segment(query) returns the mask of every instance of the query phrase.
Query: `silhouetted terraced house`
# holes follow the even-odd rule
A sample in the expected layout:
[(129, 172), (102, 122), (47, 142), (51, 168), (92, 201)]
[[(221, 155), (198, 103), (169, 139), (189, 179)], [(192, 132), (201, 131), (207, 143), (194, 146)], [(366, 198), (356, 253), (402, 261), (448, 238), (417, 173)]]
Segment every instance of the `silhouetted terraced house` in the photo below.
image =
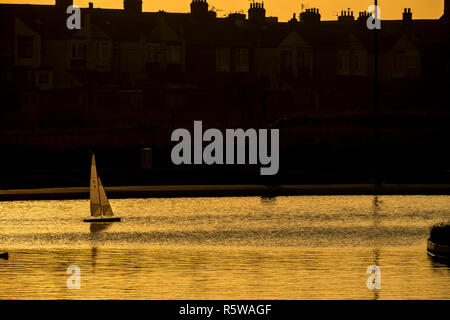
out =
[(309, 78), (313, 75), (314, 47), (301, 35), (297, 29), (286, 28), (284, 25), (283, 28), (260, 30), (257, 33), (257, 51), (258, 67), (256, 71), (258, 75), (270, 77), (272, 85), (275, 79), (280, 80), (291, 80), (302, 77)]
[[(192, 0), (189, 13), (142, 12), (142, 0), (124, 0), (124, 9), (108, 9), (94, 8), (93, 4), (81, 9), (81, 30), (68, 30), (66, 26), (66, 7), (72, 4), (72, 0), (56, 0), (55, 5), (0, 5), (1, 29), (0, 47), (2, 91), (8, 93), (10, 105), (20, 108), (28, 105), (59, 109), (61, 105), (70, 105), (75, 115), (78, 106), (80, 123), (94, 109), (114, 110), (109, 117), (119, 114), (129, 117), (129, 123), (151, 119), (160, 123), (194, 120), (198, 115), (204, 118), (268, 121), (282, 117), (309, 113), (338, 112), (355, 107), (361, 111), (364, 107), (364, 99), (370, 99), (374, 74), (374, 52), (373, 31), (366, 27), (368, 15), (362, 12), (356, 19), (352, 11), (343, 11), (336, 21), (322, 21), (319, 9), (308, 9), (287, 22), (280, 22), (274, 17), (269, 17), (263, 3), (251, 2), (248, 14), (236, 13), (219, 19), (206, 0)], [(393, 86), (402, 83), (423, 83), (423, 79), (432, 84), (442, 83), (441, 78), (448, 79), (449, 69), (449, 0), (445, 0), (445, 13), (440, 20), (414, 20), (412, 11), (406, 8), (402, 20), (382, 21), (382, 28), (379, 32), (379, 70), (381, 89), (391, 93)], [(345, 97), (351, 90), (358, 101), (354, 103)], [(133, 116), (132, 110), (140, 113)]]
[(35, 28), (40, 21), (37, 19), (30, 20), (26, 19), (20, 19), (15, 16), (2, 17), (1, 24), (1, 33), (2, 37), (1, 41), (2, 79), (2, 84), (12, 84), (25, 85), (30, 82), (35, 83), (35, 81), (31, 81), (33, 77), (33, 73), (29, 73), (28, 70), (36, 70), (42, 65), (41, 57), (42, 51), (41, 38)]
[(356, 35), (350, 32), (343, 40), (339, 45), (338, 49), (337, 58), (338, 59), (337, 66), (337, 76), (345, 76), (366, 77), (372, 74), (370, 67), (370, 54), (367, 48), (362, 41), (360, 41)]
[(403, 35), (400, 39), (396, 40), (392, 46), (386, 51), (384, 58), (385, 70), (383, 70), (384, 79), (391, 79), (414, 78), (420, 77), (421, 73), (421, 52), (419, 48), (419, 39), (415, 38), (414, 35)]

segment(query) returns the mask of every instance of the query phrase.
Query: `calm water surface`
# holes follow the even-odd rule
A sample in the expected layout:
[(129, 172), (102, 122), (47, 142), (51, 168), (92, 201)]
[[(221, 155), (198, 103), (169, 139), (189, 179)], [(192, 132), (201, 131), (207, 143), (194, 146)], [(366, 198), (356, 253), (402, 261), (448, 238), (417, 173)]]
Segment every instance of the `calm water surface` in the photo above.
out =
[[(430, 225), (450, 218), (450, 196), (304, 196), (300, 197), (280, 197), (267, 199), (258, 197), (154, 199), (130, 199), (110, 200), (115, 214), (122, 217), (122, 222), (95, 227), (81, 221), (89, 215), (89, 201), (22, 201), (0, 202), (0, 251), (10, 251), (10, 261), (0, 260), (0, 299), (450, 299), (450, 266), (427, 257), (426, 242)], [(365, 271), (369, 265), (378, 265), (381, 269), (381, 290), (369, 290), (365, 284), (369, 275)], [(81, 290), (69, 290), (66, 285), (67, 267), (77, 264), (81, 270)]]

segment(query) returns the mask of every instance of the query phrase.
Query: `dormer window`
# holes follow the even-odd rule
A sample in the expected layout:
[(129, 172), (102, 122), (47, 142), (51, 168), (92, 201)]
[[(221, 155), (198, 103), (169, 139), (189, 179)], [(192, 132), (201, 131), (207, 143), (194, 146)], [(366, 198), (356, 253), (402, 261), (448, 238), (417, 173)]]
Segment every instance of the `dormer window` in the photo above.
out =
[(311, 51), (306, 49), (298, 48), (297, 51), (297, 67), (298, 75), (302, 77), (308, 77), (312, 75), (312, 55)]
[(109, 57), (109, 43), (106, 41), (98, 41), (96, 45), (96, 58), (99, 60), (107, 60)]
[(340, 51), (338, 54), (338, 75), (340, 75), (347, 76), (351, 74), (350, 69), (351, 67), (350, 62), (351, 64), (350, 57), (351, 59), (350, 54), (348, 51)]
[(230, 70), (230, 49), (228, 48), (217, 48), (216, 51), (216, 71), (219, 72), (229, 72)]
[(236, 51), (235, 58), (235, 62), (236, 72), (248, 72), (249, 70), (249, 52), (248, 48), (237, 48)]
[(396, 72), (400, 70), (400, 68), (399, 57), (396, 55), (394, 55), (393, 58), (393, 70)]
[(292, 74), (293, 68), (293, 56), (292, 51), (287, 50), (283, 50), (281, 53), (281, 70), (283, 74)]
[(305, 55), (305, 53), (301, 50), (297, 52), (298, 65), (300, 68), (306, 66)]
[(79, 60), (86, 60), (87, 56), (87, 48), (86, 43), (77, 41), (75, 42), (73, 42), (72, 47), (72, 56), (71, 54), (72, 59)]
[(148, 43), (147, 45), (146, 56), (146, 60), (147, 62), (156, 63), (160, 63), (161, 61), (161, 45), (158, 43)]
[(82, 67), (80, 68), (86, 67), (87, 61), (87, 46), (85, 42), (81, 41), (73, 41), (72, 44), (71, 60), (70, 63), (71, 67), (73, 67), (77, 68)]
[(182, 57), (181, 50), (181, 45), (174, 43), (175, 44), (171, 44), (167, 45), (166, 56), (166, 60), (168, 64), (180, 64), (181, 62), (181, 55)]
[(353, 60), (354, 70), (357, 72), (361, 71), (361, 65), (360, 56), (356, 54), (356, 55), (353, 56)]

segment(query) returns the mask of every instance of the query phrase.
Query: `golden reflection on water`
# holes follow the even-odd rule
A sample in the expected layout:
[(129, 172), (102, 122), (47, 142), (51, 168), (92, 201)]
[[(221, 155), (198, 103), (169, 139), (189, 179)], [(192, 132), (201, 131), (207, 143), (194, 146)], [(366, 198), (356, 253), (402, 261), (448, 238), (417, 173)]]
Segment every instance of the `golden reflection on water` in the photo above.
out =
[[(450, 299), (450, 269), (448, 265), (433, 260), (426, 255), (426, 242), (429, 226), (449, 217), (450, 198), (439, 196), (385, 196), (379, 197), (357, 196), (349, 197), (210, 198), (186, 199), (130, 199), (110, 200), (115, 213), (123, 218), (121, 223), (94, 225), (81, 222), (88, 215), (88, 201), (25, 201), (1, 203), (0, 220), (0, 252), (10, 251), (10, 261), (0, 260), (0, 299)], [(67, 267), (77, 264), (81, 270), (81, 290), (69, 290), (66, 285)], [(378, 265), (381, 269), (381, 290), (369, 290), (366, 286), (368, 275), (365, 270), (371, 265)]]

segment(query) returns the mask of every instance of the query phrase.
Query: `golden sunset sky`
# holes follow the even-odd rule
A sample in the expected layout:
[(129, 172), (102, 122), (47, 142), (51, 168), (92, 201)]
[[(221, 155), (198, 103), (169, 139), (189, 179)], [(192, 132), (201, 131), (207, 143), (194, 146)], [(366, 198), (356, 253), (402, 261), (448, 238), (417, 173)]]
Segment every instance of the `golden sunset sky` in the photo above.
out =
[[(344, 9), (351, 8), (357, 17), (357, 12), (364, 11), (369, 5), (375, 2), (372, 0), (300, 0), (296, 1), (292, 0), (266, 0), (265, 5), (268, 16), (278, 16), (280, 21), (288, 21), (294, 12), (298, 14), (301, 10), (302, 2), (306, 8), (319, 8), (322, 15), (322, 20), (335, 20), (337, 13)], [(434, 19), (439, 18), (443, 14), (444, 0), (379, 0), (379, 4), (381, 8), (381, 19), (401, 19), (403, 8), (411, 8), (415, 19)], [(154, 11), (163, 10), (169, 12), (188, 12), (191, 0), (143, 0), (143, 11)], [(250, 0), (209, 0), (208, 3), (218, 9), (218, 16), (220, 17), (232, 12), (243, 10), (247, 12)], [(74, 0), (75, 4), (81, 7), (87, 7), (89, 2), (94, 2), (94, 7), (107, 8), (123, 8), (123, 0)], [(54, 4), (54, 0), (0, 0), (0, 3)]]

